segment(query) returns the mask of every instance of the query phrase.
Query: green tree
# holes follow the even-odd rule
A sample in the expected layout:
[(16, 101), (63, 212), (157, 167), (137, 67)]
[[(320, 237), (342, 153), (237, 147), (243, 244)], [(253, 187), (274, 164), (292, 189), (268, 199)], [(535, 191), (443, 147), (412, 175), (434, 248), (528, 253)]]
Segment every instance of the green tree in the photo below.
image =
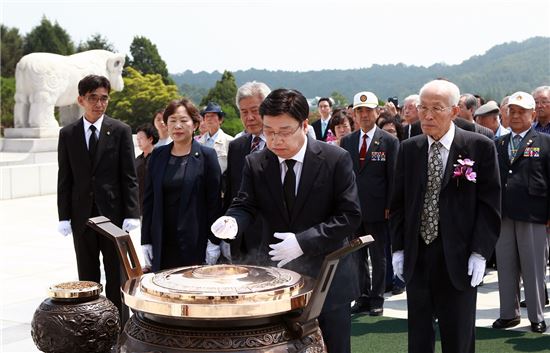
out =
[(89, 51), (87, 50), (101, 49), (113, 52), (115, 51), (114, 45), (107, 40), (107, 38), (98, 33), (91, 35), (85, 42), (81, 42), (78, 46), (76, 50), (78, 52)]
[(179, 94), (177, 86), (173, 85), (165, 85), (160, 74), (143, 74), (131, 67), (126, 68), (127, 73), (124, 78), (124, 89), (120, 92), (114, 92), (110, 103), (108, 109), (109, 114), (118, 119), (127, 123), (135, 130), (140, 124), (152, 122), (154, 112), (165, 107), (170, 101), (178, 98)]
[(334, 103), (334, 107), (344, 108), (348, 105), (348, 101), (346, 97), (339, 92), (337, 91), (335, 91), (331, 93), (330, 97), (333, 99)]
[(128, 62), (128, 67), (129, 65), (143, 74), (159, 74), (162, 78), (163, 82), (170, 85), (174, 84), (173, 80), (170, 78), (166, 64), (158, 53), (157, 46), (151, 42), (148, 38), (140, 36), (135, 36), (130, 46), (130, 52), (132, 56)]
[(0, 127), (3, 128), (9, 127), (13, 127), (13, 116), (15, 88), (15, 80), (13, 77), (9, 78), (4, 77), (0, 77), (0, 104), (1, 108), (0, 113)]
[(234, 75), (229, 71), (224, 71), (224, 72), (220, 80), (216, 81), (216, 82), (213, 88), (209, 90), (200, 103), (201, 106), (207, 105), (209, 101), (215, 102), (220, 105), (229, 105), (234, 107), (235, 111), (238, 109), (235, 102), (235, 99), (237, 91), (237, 87)]
[(224, 71), (224, 72), (220, 80), (216, 81), (214, 87), (209, 90), (200, 103), (201, 107), (206, 105), (210, 102), (214, 102), (220, 105), (225, 114), (225, 119), (222, 127), (224, 131), (231, 135), (234, 135), (243, 129), (238, 112), (238, 109), (236, 105), (235, 100), (237, 89), (235, 78), (233, 74), (229, 71)]
[(53, 24), (45, 17), (43, 17), (40, 24), (32, 29), (25, 38), (23, 48), (24, 55), (35, 52), (46, 52), (64, 55), (70, 55), (75, 52), (73, 43), (68, 33), (56, 22)]
[(0, 25), (0, 56), (1, 76), (6, 77), (13, 77), (15, 72), (15, 67), (17, 63), (23, 55), (23, 39), (17, 28), (9, 28), (3, 25)]

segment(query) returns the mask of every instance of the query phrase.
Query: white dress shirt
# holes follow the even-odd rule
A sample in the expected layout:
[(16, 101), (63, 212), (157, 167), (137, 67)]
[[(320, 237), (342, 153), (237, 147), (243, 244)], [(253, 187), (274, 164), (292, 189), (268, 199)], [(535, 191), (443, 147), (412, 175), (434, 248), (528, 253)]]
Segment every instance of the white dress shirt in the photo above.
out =
[(96, 127), (96, 138), (98, 142), (99, 140), (100, 132), (104, 115), (102, 115), (94, 124), (90, 123), (85, 117), (83, 117), (83, 121), (84, 131), (87, 148), (89, 149), (89, 140), (92, 133), (91, 129), (90, 131), (90, 126), (93, 125)]
[(366, 139), (367, 144), (367, 148), (366, 150), (368, 151), (370, 144), (372, 140), (377, 127), (374, 124), (374, 127), (372, 129), (365, 133), (361, 128), (360, 131), (360, 135), (358, 149), (359, 153), (361, 150), (363, 138), (363, 135), (367, 134), (367, 141)]
[[(446, 166), (451, 146), (454, 139), (455, 133), (455, 126), (453, 122), (451, 122), (450, 128), (439, 140), (443, 148), (440, 148), (440, 155), (441, 153), (443, 171), (445, 171)], [(432, 137), (428, 135), (428, 159), (429, 161), (431, 151), (431, 147), (434, 142), (437, 142)]]
[[(296, 188), (295, 193), (296, 195), (298, 190), (304, 159), (308, 141), (307, 136), (303, 145), (300, 149), (294, 156), (290, 158), (296, 161), (296, 162), (293, 168), (295, 173), (296, 179)], [(287, 166), (284, 158), (278, 157), (280, 165), (281, 177), (281, 184), (284, 184), (284, 180), (287, 170)]]

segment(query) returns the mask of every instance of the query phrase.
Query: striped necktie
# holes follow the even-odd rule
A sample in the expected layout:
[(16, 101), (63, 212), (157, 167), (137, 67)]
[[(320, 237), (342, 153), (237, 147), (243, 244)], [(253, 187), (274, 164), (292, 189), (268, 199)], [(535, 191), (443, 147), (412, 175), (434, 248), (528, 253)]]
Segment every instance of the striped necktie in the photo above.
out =
[(259, 136), (255, 136), (252, 140), (251, 149), (250, 153), (254, 153), (255, 152), (260, 151), (260, 145), (261, 139)]

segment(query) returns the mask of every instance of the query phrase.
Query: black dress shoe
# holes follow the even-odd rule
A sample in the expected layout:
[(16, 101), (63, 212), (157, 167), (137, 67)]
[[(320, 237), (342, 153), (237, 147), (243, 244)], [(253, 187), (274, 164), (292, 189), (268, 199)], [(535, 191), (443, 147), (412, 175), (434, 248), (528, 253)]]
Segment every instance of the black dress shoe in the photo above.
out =
[(364, 313), (369, 312), (370, 308), (368, 305), (359, 303), (356, 301), (354, 305), (351, 308), (351, 313), (354, 314)]
[(500, 318), (495, 321), (492, 325), (493, 328), (497, 329), (501, 329), (508, 328), (516, 326), (520, 323), (520, 317), (515, 317), (517, 318), (509, 319), (504, 319)]
[(538, 323), (531, 323), (531, 328), (532, 332), (539, 333), (543, 333), (546, 331), (547, 327), (545, 321), (542, 321)]
[(392, 290), (392, 295), (397, 295), (402, 294), (405, 290), (405, 288), (403, 287), (398, 286), (394, 286)]
[(369, 313), (370, 316), (381, 316), (383, 313), (383, 308), (372, 308)]

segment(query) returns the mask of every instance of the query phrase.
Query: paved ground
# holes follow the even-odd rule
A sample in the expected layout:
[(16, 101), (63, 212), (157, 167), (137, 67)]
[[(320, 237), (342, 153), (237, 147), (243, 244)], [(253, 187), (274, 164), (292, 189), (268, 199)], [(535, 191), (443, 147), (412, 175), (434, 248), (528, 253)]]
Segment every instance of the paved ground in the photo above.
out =
[[(0, 276), (2, 283), (0, 290), (0, 352), (38, 352), (30, 336), (30, 324), (34, 311), (46, 297), (48, 286), (61, 282), (77, 280), (76, 266), (71, 237), (64, 238), (56, 232), (57, 220), (56, 199), (54, 195), (38, 197), (0, 201), (0, 265), (2, 269)], [(496, 278), (496, 272), (492, 271), (485, 278), (485, 285), (479, 289), (476, 326), (489, 327), (498, 316), (499, 299)], [(406, 293), (395, 296), (389, 296), (386, 301), (384, 315), (393, 317), (406, 318)], [(514, 329), (529, 330), (526, 310), (522, 309), (522, 323)], [(546, 322), (550, 325), (550, 306), (546, 306), (545, 314)], [(132, 234), (135, 243), (139, 234)]]

